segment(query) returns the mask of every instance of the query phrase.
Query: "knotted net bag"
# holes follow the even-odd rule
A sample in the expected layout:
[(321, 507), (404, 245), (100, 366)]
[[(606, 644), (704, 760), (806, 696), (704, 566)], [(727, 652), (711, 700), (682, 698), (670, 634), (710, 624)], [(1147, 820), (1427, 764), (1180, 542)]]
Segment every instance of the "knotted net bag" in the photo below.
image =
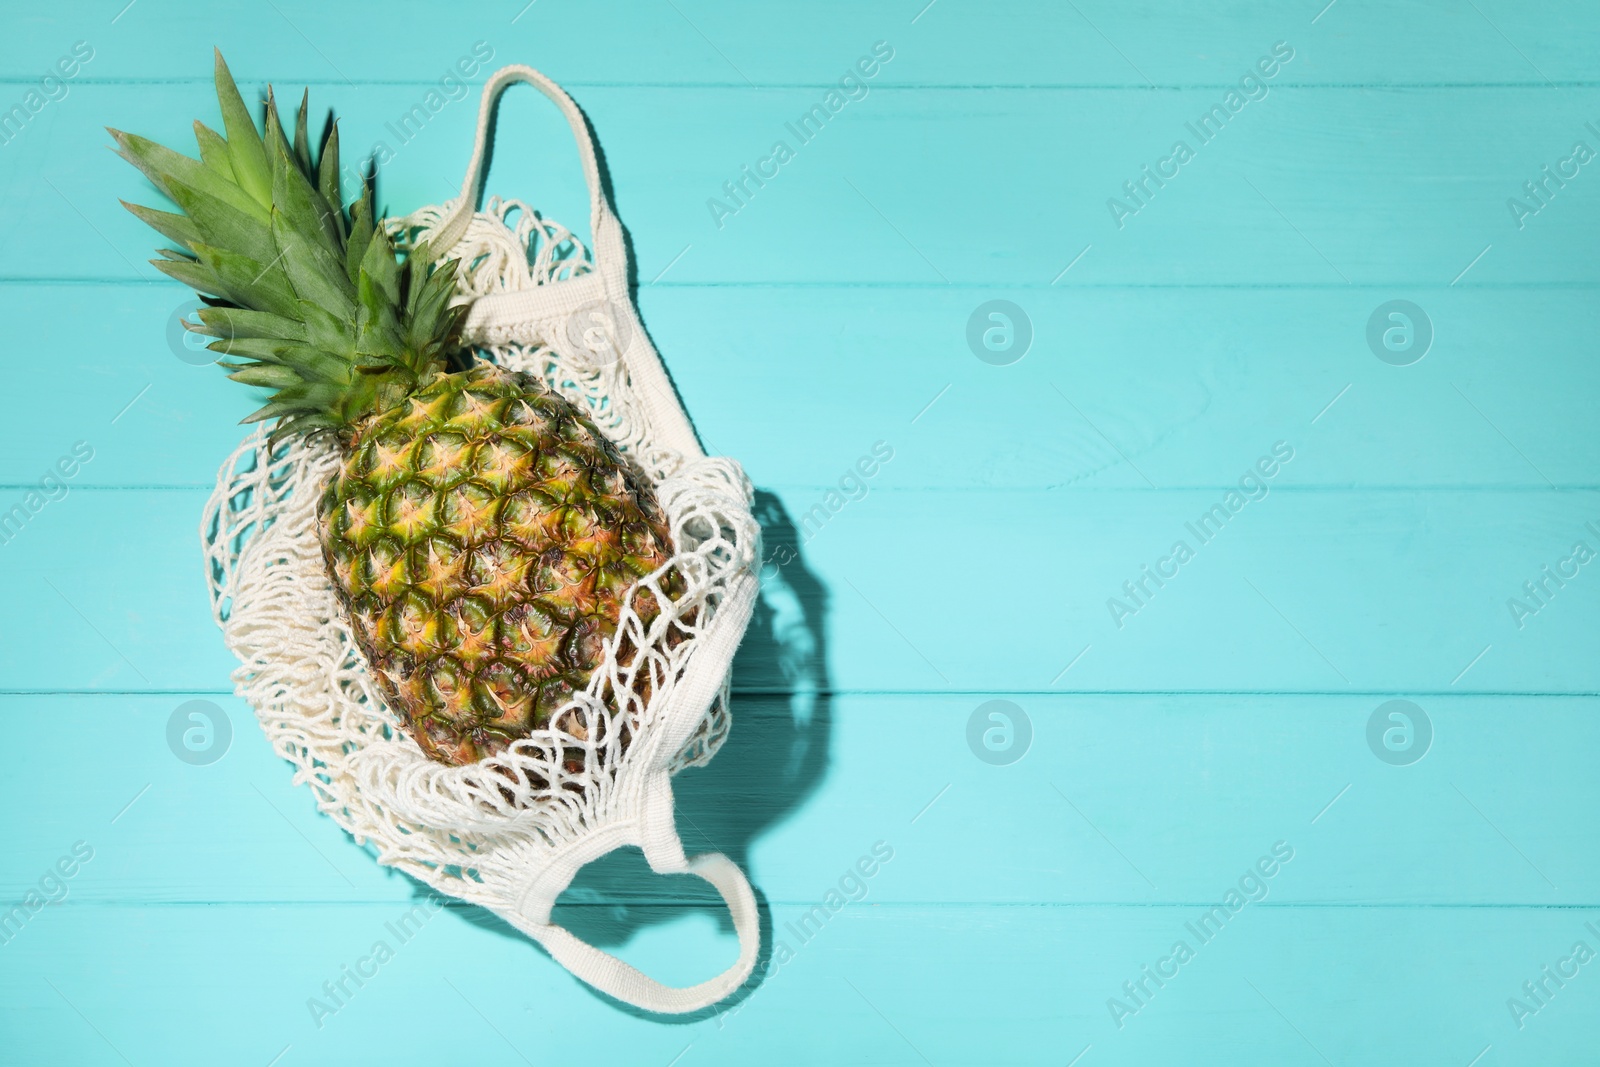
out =
[[(657, 1012), (691, 1012), (725, 998), (748, 978), (760, 947), (756, 903), (742, 871), (720, 853), (687, 858), (675, 827), (670, 777), (713, 756), (729, 733), (729, 668), (756, 598), (760, 531), (751, 514), (752, 488), (736, 461), (705, 456), (630, 300), (623, 230), (605, 198), (587, 122), (564, 91), (532, 68), (511, 65), (485, 85), (474, 153), (459, 199), (387, 223), (402, 249), (429, 238), (442, 259), (457, 259), (458, 300), (469, 304), (465, 336), (485, 360), (536, 376), (586, 412), (651, 481), (669, 521), (673, 556), (626, 597), (618, 627), (588, 685), (550, 718), (551, 726), (474, 765), (450, 766), (428, 759), (381, 698), (324, 567), (316, 503), (340, 461), (332, 443), (295, 439), (269, 449), (264, 428), (250, 434), (222, 466), (201, 527), (214, 615), (241, 664), (232, 676), (277, 751), (316, 794), (318, 806), (387, 865), (399, 868), (441, 893), (487, 908), (535, 939), (576, 976), (620, 1000)], [(583, 865), (622, 846), (638, 846), (658, 873), (694, 873), (717, 887), (729, 909), (741, 948), (738, 960), (722, 975), (688, 988), (667, 987), (550, 922), (551, 905)], [(567, 231), (515, 201), (489, 200), (484, 211), (474, 210), (495, 100), (514, 81), (532, 84), (562, 109), (577, 139), (591, 198), (593, 256)], [(648, 627), (633, 609), (634, 598), (648, 588), (663, 610)]]

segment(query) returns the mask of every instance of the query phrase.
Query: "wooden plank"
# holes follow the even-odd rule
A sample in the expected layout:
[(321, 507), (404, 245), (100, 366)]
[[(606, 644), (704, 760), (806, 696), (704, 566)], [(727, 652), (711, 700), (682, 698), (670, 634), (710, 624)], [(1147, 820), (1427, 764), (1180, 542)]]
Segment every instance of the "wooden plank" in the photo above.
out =
[[(1594, 693), (1599, 688), (1591, 649), (1600, 603), (1573, 551), (1577, 541), (1596, 549), (1600, 504), (1593, 492), (1330, 491), (1273, 493), (1243, 506), (1217, 531), (1231, 498), (1219, 490), (1103, 492), (876, 492), (821, 522), (804, 520), (819, 498), (808, 492), (763, 497), (770, 599), (761, 626), (807, 625), (826, 665), (824, 688), (855, 691), (1336, 692)], [(217, 691), (233, 666), (209, 618), (195, 536), (203, 492), (81, 491), (46, 507), (1, 549), (13, 578), (0, 593), (6, 640), (0, 648), (0, 674), (9, 690)], [(743, 689), (789, 689), (777, 643), (751, 638), (740, 665)], [(1576, 571), (1560, 588), (1541, 568)], [(1546, 592), (1535, 602), (1524, 587), (1537, 578)], [(1158, 587), (1146, 566), (1170, 573)]]
[[(831, 883), (859, 893), (847, 871), (880, 840), (894, 851), (893, 878), (872, 887), (874, 904), (1201, 906), (1220, 898), (1279, 840), (1295, 854), (1263, 892), (1276, 905), (1575, 907), (1600, 904), (1600, 787), (1586, 771), (1600, 736), (1595, 698), (1416, 696), (1429, 731), (1408, 766), (1383, 762), (1368, 745), (1367, 724), (1386, 697), (1011, 695), (1010, 721), (988, 719), (990, 695), (845, 696), (738, 697), (732, 738), (711, 765), (676, 780), (679, 830), (689, 852), (722, 851), (739, 861), (771, 905), (807, 906)], [(23, 760), (0, 786), (0, 803), (35, 814), (11, 830), (12, 847), (0, 859), (0, 900), (19, 901), (77, 840), (95, 851), (69, 888), (74, 904), (399, 904), (416, 883), (380, 866), (315, 808), (310, 790), (294, 787), (242, 701), (208, 697), (226, 722), (195, 742), (210, 763), (180, 761), (168, 740), (169, 722), (194, 696), (52, 696), (0, 698), (0, 718), (21, 746), (46, 751), (70, 724), (95, 735), (65, 792), (57, 759)], [(636, 853), (587, 868), (566, 899), (658, 922), (655, 905), (710, 905), (710, 889), (652, 875)], [(975, 715), (1003, 763), (981, 759), (968, 736)]]
[[(1125, 285), (1363, 286), (1414, 297), (1417, 287), (1592, 284), (1596, 282), (1594, 188), (1578, 169), (1535, 215), (1516, 219), (1506, 204), (1583, 139), (1600, 144), (1584, 123), (1600, 113), (1597, 89), (1447, 87), (1381, 91), (1284, 85), (1202, 140), (1187, 128), (1219, 100), (1216, 89), (880, 90), (803, 140), (786, 129), (814, 103), (814, 89), (596, 87), (581, 94), (605, 150), (621, 216), (632, 230), (639, 279), (673, 284), (830, 283), (993, 286), (998, 288)], [(5, 147), (12, 164), (2, 190), (13, 207), (0, 231), (0, 276), (150, 280), (151, 235), (114, 201), (154, 197), (142, 179), (104, 150), (106, 123), (179, 145), (188, 143), (190, 119), (215, 115), (201, 85), (85, 85)], [(380, 203), (399, 213), (455, 195), (475, 126), (470, 103), (451, 104), (403, 141), (384, 128), (417, 91), (413, 85), (325, 91), (317, 107), (337, 110), (352, 165), (381, 138)], [(525, 91), (505, 107), (488, 192), (530, 198), (553, 217), (583, 228), (587, 213), (568, 134), (549, 105)], [(1167, 157), (1182, 139), (1195, 156), (1134, 200), (1122, 188)], [(760, 185), (741, 177), (782, 139), (794, 156)], [(747, 182), (736, 200), (722, 188), (737, 179)]]
[[(498, 63), (530, 62), (568, 84), (831, 84), (877, 39), (893, 42), (897, 57), (881, 77), (903, 84), (976, 86), (1233, 84), (1280, 38), (1295, 44), (1297, 77), (1319, 83), (1485, 82), (1537, 85), (1593, 79), (1583, 37), (1568, 32), (1588, 11), (1575, 0), (1523, 8), (1504, 0), (1479, 2), (1477, 11), (1410, 0), (1387, 4), (1346, 0), (1333, 7), (1233, 0), (1220, 12), (1174, 1), (1119, 5), (1102, 0), (1060, 7), (1009, 0), (968, 8), (950, 4), (855, 5), (838, 1), (752, 8), (725, 0), (691, 0), (669, 6), (612, 0), (578, 7), (516, 3), (454, 10), (442, 25), (436, 8), (413, 0), (392, 4), (381, 21), (340, 6), (285, 0), (261, 11), (63, 4), (22, 17), (0, 65), (0, 77), (21, 86), (40, 78), (77, 39), (91, 43), (95, 56), (76, 77), (88, 80), (199, 80), (214, 41), (243, 78), (366, 84), (441, 78), (481, 40)], [(607, 26), (606, 47), (552, 44), (589, 40), (595, 26)]]
[[(1501, 908), (1417, 909), (1248, 906), (1188, 959), (1118, 1030), (1107, 1002), (1167, 955), (1199, 916), (1195, 908), (903, 907), (871, 902), (842, 907), (809, 941), (786, 940), (790, 953), (753, 992), (722, 1011), (668, 1025), (590, 993), (522, 939), (472, 913), (444, 912), (425, 918), (404, 943), (388, 931), (411, 905), (204, 908), (62, 906), (40, 915), (5, 950), (0, 1018), (21, 1059), (85, 1065), (161, 1062), (310, 1063), (449, 1061), (467, 1047), (508, 1062), (579, 1061), (604, 1052), (626, 1062), (751, 1063), (783, 1047), (834, 1061), (959, 1065), (1091, 1063), (1223, 1062), (1221, 1057), (1273, 1063), (1467, 1062), (1491, 1046), (1497, 1063), (1583, 1063), (1592, 1044), (1596, 991), (1584, 967), (1518, 1030), (1505, 1002), (1582, 940), (1593, 950), (1594, 909)], [(636, 964), (677, 983), (706, 977), (733, 957), (732, 940), (709, 914), (697, 911), (630, 938), (602, 915), (580, 924)], [(357, 964), (371, 975), (317, 1025), (307, 1002)], [(773, 908), (772, 919), (780, 931), (803, 910)], [(391, 957), (374, 967), (376, 942), (386, 942)]]
[[(857, 495), (852, 468), (867, 460), (867, 490), (1214, 488), (1231, 485), (1280, 439), (1300, 450), (1274, 487), (1594, 487), (1600, 436), (1590, 432), (1592, 398), (1600, 384), (1592, 340), (1600, 331), (1600, 306), (1588, 289), (1441, 291), (1424, 298), (1437, 338), (1433, 351), (1411, 367), (1389, 366), (1367, 348), (1366, 325), (1383, 296), (1340, 288), (1276, 291), (1163, 289), (1043, 290), (1018, 296), (1035, 336), (1021, 361), (1001, 367), (976, 359), (964, 338), (968, 320), (993, 292), (973, 289), (645, 287), (640, 298), (644, 317), (710, 450), (737, 457), (760, 486), (818, 495), (842, 481)], [(61, 390), (61, 358), (71, 358), (72, 402), (21, 404), (0, 427), (0, 486), (36, 484), (81, 439), (96, 452), (68, 481), (69, 487), (211, 486), (218, 465), (244, 433), (234, 424), (255, 407), (253, 395), (172, 342), (172, 317), (189, 305), (175, 283), (169, 286), (31, 285), (3, 289), (33, 313), (0, 319), (0, 346), (52, 356), (18, 361), (10, 379), (20, 395), (51, 399)], [(67, 350), (59, 323), (79, 323)], [(894, 457), (880, 464), (871, 451), (880, 442)]]

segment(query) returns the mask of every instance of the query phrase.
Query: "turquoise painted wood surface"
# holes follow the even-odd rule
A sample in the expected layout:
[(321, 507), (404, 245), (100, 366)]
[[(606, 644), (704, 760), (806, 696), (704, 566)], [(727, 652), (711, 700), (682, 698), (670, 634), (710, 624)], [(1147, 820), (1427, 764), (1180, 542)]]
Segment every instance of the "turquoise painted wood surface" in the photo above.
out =
[[(1573, 145), (1600, 150), (1599, 18), (1584, 3), (1404, 2), (732, 4), (723, 0), (347, 5), (285, 0), (256, 7), (113, 0), (16, 12), (0, 45), (0, 332), (15, 399), (0, 424), (0, 515), (77, 446), (93, 454), (16, 529), (0, 528), (0, 712), (13, 743), (0, 900), (59, 896), (0, 941), (0, 1062), (73, 1064), (670, 1063), (1019, 1064), (1591, 1064), (1600, 1029), (1600, 934), (1600, 582), (1574, 545), (1600, 550), (1596, 343), (1600, 185)], [(191, 118), (209, 118), (210, 45), (222, 46), (247, 91), (308, 85), (355, 147), (385, 140), (379, 194), (397, 212), (454, 195), (485, 70), (506, 61), (536, 64), (567, 85), (594, 120), (637, 259), (640, 308), (710, 449), (740, 458), (759, 487), (770, 556), (765, 600), (736, 668), (735, 733), (716, 762), (677, 781), (684, 840), (737, 857), (762, 892), (764, 935), (784, 945), (737, 1001), (687, 1020), (651, 1019), (594, 995), (494, 918), (468, 907), (419, 912), (396, 956), (319, 1026), (306, 1004), (422, 899), (315, 811), (231, 693), (230, 662), (205, 607), (194, 527), (249, 397), (168, 345), (185, 294), (144, 265), (152, 240), (115, 202), (155, 195), (106, 150), (105, 124), (184, 144)], [(589, 868), (561, 903), (562, 920), (644, 968), (686, 984), (724, 967), (735, 942), (704, 886), (651, 876), (636, 855)], [(585, 228), (576, 158), (555, 113), (530, 93), (510, 95), (487, 188)], [(734, 201), (724, 190), (880, 40), (894, 56), (775, 176)], [(223, 758), (199, 767), (176, 759), (165, 735), (175, 709), (211, 700), (233, 727)], [(969, 318), (990, 299), (1018, 304), (1033, 330), (1024, 358), (996, 366), (968, 347)], [(1375, 710), (1396, 698), (1422, 708), (1432, 731), (1420, 761), (1387, 763), (1368, 737)], [(1392, 299), (1422, 307), (1433, 336), (1420, 362), (1374, 354), (1368, 319)], [(975, 711), (1010, 700), (1030, 724), (1011, 764), (986, 763), (967, 740)], [(1279, 45), (1293, 52), (1204, 143), (1190, 128)], [(836, 914), (818, 905), (877, 842), (894, 853)], [(864, 485), (839, 481), (879, 441), (895, 455)], [(73, 47), (93, 53), (65, 83), (39, 81)], [(1190, 530), (1233, 490), (1239, 505), (1220, 529)], [(1246, 477), (1276, 447), (1293, 453), (1258, 483)]]

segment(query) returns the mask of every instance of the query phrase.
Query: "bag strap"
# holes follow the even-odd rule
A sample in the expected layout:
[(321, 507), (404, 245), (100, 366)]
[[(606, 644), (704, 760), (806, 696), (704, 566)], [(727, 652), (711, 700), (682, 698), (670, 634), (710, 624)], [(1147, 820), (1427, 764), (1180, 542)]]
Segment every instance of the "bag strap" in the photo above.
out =
[(607, 202), (600, 182), (599, 165), (592, 136), (585, 116), (567, 93), (539, 71), (526, 65), (515, 64), (500, 68), (484, 85), (473, 153), (462, 186), (460, 195), (451, 214), (437, 229), (432, 239), (434, 247), (442, 251), (454, 247), (465, 234), (477, 204), (494, 106), (499, 96), (508, 86), (518, 82), (532, 85), (559, 107), (574, 133), (590, 198), (593, 261), (597, 270), (607, 276), (607, 281), (625, 283), (627, 269), (626, 250), (619, 221)]
[(562, 966), (587, 983), (617, 999), (652, 1012), (670, 1014), (693, 1012), (717, 1003), (736, 991), (751, 974), (758, 957), (760, 934), (756, 900), (747, 879), (737, 865), (720, 853), (707, 853), (690, 860), (687, 870), (716, 887), (731, 914), (740, 949), (739, 957), (726, 971), (704, 982), (688, 987), (670, 987), (640, 972), (626, 962), (582, 940), (561, 926), (552, 924), (533, 934)]
[[(753, 890), (741, 869), (721, 853), (705, 853), (687, 860), (674, 830), (666, 826), (667, 841), (645, 842), (645, 828), (633, 821), (607, 826), (558, 851), (495, 912), (543, 946), (558, 963), (599, 990), (637, 1007), (663, 1014), (680, 1014), (714, 1005), (745, 983), (762, 948), (762, 928)], [(728, 907), (739, 942), (739, 957), (724, 973), (693, 986), (665, 985), (549, 920), (551, 909), (581, 868), (616, 849), (631, 845), (645, 849), (645, 858), (656, 873), (687, 873), (710, 882)]]
[(508, 65), (494, 73), (484, 85), (474, 148), (460, 194), (449, 214), (429, 234), (430, 245), (442, 259), (465, 237), (476, 207), (495, 102), (506, 87), (518, 82), (532, 85), (559, 107), (573, 131), (590, 197), (592, 273), (530, 288), (486, 295), (475, 300), (465, 326), (468, 334), (487, 327), (520, 324), (556, 311), (568, 312), (603, 300), (611, 315), (629, 318), (628, 341), (622, 357), (659, 443), (689, 458), (705, 454), (658, 355), (643, 329), (629, 294), (627, 249), (622, 226), (604, 194), (594, 141), (586, 118), (568, 94), (542, 73), (527, 65)]

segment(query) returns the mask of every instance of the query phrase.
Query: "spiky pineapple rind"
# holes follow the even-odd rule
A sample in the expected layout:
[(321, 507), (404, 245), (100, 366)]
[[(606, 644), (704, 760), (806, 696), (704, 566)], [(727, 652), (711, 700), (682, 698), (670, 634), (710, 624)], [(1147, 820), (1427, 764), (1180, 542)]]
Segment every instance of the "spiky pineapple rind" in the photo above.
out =
[[(574, 692), (584, 689), (603, 656), (604, 642), (616, 634), (627, 598), (645, 627), (654, 623), (662, 608), (654, 593), (633, 587), (671, 559), (670, 535), (648, 482), (578, 408), (530, 377), (486, 366), (439, 377), (397, 407), (362, 424), (320, 503), (324, 557), (379, 690), (429, 757), (458, 765), (492, 756), (534, 730), (575, 725), (552, 721)], [(682, 580), (670, 571), (660, 581), (668, 597), (678, 595)], [(647, 671), (634, 684), (649, 686)]]

